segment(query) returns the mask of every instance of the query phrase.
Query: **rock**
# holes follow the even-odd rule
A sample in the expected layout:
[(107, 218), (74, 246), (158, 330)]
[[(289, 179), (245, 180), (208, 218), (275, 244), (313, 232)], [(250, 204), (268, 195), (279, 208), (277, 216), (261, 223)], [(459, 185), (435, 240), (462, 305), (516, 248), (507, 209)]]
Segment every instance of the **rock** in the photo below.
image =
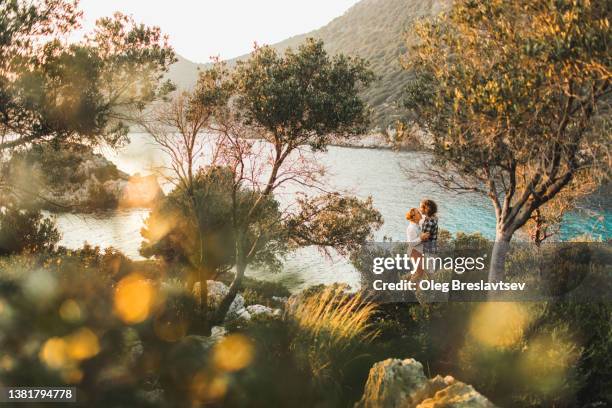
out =
[(221, 326), (213, 326), (211, 330), (211, 336), (209, 336), (217, 341), (224, 337), (227, 333), (227, 331), (225, 327)]
[(246, 308), (242, 308), (244, 309), (240, 309), (236, 314), (237, 318), (239, 318), (247, 321), (251, 319), (251, 315), (247, 310)]
[(287, 303), (288, 299), (288, 297), (286, 297), (272, 296), (272, 300), (279, 303), (283, 304)]
[(373, 365), (370, 371), (362, 399), (355, 404), (355, 408), (408, 408), (412, 407), (429, 408), (461, 408), (465, 407), (486, 408), (495, 406), (470, 386), (455, 380), (452, 376), (442, 377), (438, 375), (430, 380), (424, 374), (422, 364), (413, 359), (387, 359)]
[(416, 407), (418, 408), (479, 408), (494, 407), (494, 405), (478, 392), (470, 385), (460, 382), (456, 382), (435, 393), (435, 395), (431, 398), (427, 398)]
[[(210, 280), (207, 280), (208, 296), (209, 308), (213, 310), (217, 308), (228, 293), (230, 288), (222, 282)], [(237, 318), (242, 311), (245, 311), (245, 301), (243, 296), (238, 293), (231, 304), (226, 317), (226, 321)], [(193, 292), (194, 295), (198, 300), (200, 291), (200, 283), (198, 282), (194, 285)]]
[(164, 390), (160, 388), (157, 388), (152, 390), (146, 391), (139, 391), (137, 394), (140, 398), (144, 400), (147, 404), (155, 406), (164, 406), (167, 404), (164, 397), (165, 395)]
[(255, 316), (278, 317), (282, 315), (282, 311), (279, 309), (274, 309), (264, 305), (257, 304), (255, 305), (250, 305), (245, 308), (251, 316), (251, 317)]

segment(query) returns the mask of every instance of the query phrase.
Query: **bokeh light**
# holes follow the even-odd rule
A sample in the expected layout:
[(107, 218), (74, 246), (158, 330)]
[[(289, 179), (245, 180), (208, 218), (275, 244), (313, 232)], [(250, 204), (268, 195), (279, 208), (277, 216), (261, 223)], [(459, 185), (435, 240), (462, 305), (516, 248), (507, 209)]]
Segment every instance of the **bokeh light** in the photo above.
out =
[(469, 331), (472, 337), (482, 344), (491, 347), (498, 347), (502, 348), (514, 345), (521, 340), (524, 330), (531, 321), (533, 317), (524, 305), (518, 303), (508, 302), (487, 302), (479, 306), (472, 316), (470, 324)]
[(88, 328), (83, 328), (78, 330), (66, 338), (67, 350), (69, 357), (75, 360), (82, 360), (90, 358), (96, 355), (100, 350), (100, 348), (97, 336)]
[(52, 369), (57, 369), (72, 370), (76, 368), (76, 364), (80, 361), (93, 357), (99, 353), (100, 347), (98, 338), (94, 332), (88, 328), (81, 328), (64, 337), (53, 337), (48, 339), (42, 347), (39, 353), (39, 359)]
[(221, 398), (226, 394), (228, 387), (228, 379), (227, 374), (219, 373), (214, 374), (203, 371), (195, 374), (192, 384), (192, 393), (193, 397), (196, 402), (208, 402), (217, 400)]
[(76, 322), (80, 321), (82, 317), (82, 313), (81, 309), (79, 305), (76, 301), (72, 299), (68, 299), (62, 303), (59, 309), (59, 313), (61, 318), (65, 321), (70, 322)]
[(542, 334), (527, 343), (526, 349), (521, 358), (519, 365), (522, 377), (526, 379), (531, 388), (544, 395), (556, 393), (564, 387), (569, 377), (569, 371), (579, 357), (581, 351), (577, 345), (566, 336), (558, 332), (551, 334)]
[(246, 336), (238, 334), (233, 334), (226, 337), (216, 344), (213, 350), (213, 364), (217, 369), (229, 372), (238, 371), (248, 366), (251, 362), (254, 356), (254, 348), (252, 343)]
[(129, 275), (121, 280), (117, 286), (114, 297), (114, 308), (116, 315), (126, 323), (131, 324), (140, 323), (149, 317), (155, 298), (155, 289), (152, 284), (140, 274), (135, 273)]
[(46, 341), (41, 350), (39, 356), (40, 358), (48, 367), (57, 369), (61, 368), (68, 363), (67, 352), (67, 345), (65, 340), (61, 338), (57, 337), (52, 337)]

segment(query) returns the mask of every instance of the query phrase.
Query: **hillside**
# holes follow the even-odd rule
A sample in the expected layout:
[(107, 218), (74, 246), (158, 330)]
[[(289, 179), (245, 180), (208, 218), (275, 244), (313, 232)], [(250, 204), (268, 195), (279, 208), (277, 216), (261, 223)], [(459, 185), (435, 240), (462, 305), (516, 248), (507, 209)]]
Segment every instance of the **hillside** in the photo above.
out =
[[(451, 0), (363, 0), (351, 8), (343, 15), (334, 19), (327, 25), (317, 30), (290, 38), (272, 46), (279, 50), (297, 46), (307, 37), (321, 38), (325, 43), (327, 50), (332, 54), (341, 53), (363, 57), (369, 61), (373, 70), (379, 78), (363, 95), (374, 111), (373, 125), (379, 128), (384, 128), (393, 123), (398, 117), (396, 105), (408, 76), (401, 68), (399, 60), (401, 55), (405, 53), (405, 33), (410, 32), (411, 25), (416, 19), (426, 16), (439, 14)], [(183, 89), (195, 84), (197, 68), (203, 66), (182, 58), (171, 70), (169, 77)]]

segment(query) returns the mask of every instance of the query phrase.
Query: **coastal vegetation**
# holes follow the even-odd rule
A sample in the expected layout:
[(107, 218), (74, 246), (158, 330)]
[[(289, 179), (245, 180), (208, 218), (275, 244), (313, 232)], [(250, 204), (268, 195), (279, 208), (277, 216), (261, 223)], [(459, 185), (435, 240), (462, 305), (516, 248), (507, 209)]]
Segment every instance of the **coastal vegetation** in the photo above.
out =
[(489, 281), (503, 280), (505, 252), (514, 233), (534, 217), (542, 223), (540, 209), (587, 194), (610, 180), (610, 151), (609, 105), (611, 92), (609, 5), (605, 2), (573, 1), (536, 4), (528, 1), (482, 3), (467, 1), (460, 2), (447, 14), (417, 26), (418, 44), (411, 49), (405, 64), (416, 76), (407, 89), (406, 105), (412, 112), (415, 123), (430, 133), (434, 157), (423, 175), (446, 188), (459, 192), (479, 192), (490, 199), (496, 214), (496, 241)]
[[(388, 67), (402, 41), (400, 25), (419, 3), (367, 0), (351, 9), (344, 21), (394, 26), (382, 36), (343, 34), (336, 21), (321, 31), (367, 50), (367, 56), (382, 54), (373, 64), (359, 56), (332, 51), (321, 39), (303, 38), (282, 50), (264, 45), (231, 65), (218, 60), (201, 71), (193, 89), (176, 91), (166, 78), (176, 55), (159, 28), (140, 25), (120, 14), (99, 20), (94, 31), (79, 43), (65, 40), (78, 26), (81, 17), (77, 2), (65, 0), (8, 0), (0, 5), (0, 387), (76, 387), (78, 405), (92, 407), (295, 406), (299, 407), (458, 406), (604, 406), (612, 404), (610, 377), (612, 345), (609, 242), (554, 247), (522, 245), (500, 249), (480, 234), (439, 232), (440, 254), (457, 256), (475, 249), (488, 255), (489, 279), (547, 283), (545, 296), (526, 302), (467, 300), (432, 301), (421, 293), (392, 302), (370, 295), (365, 279), (360, 287), (318, 285), (295, 293), (278, 283), (254, 279), (249, 273), (257, 266), (283, 275), (285, 256), (301, 248), (316, 247), (322, 256), (340, 256), (368, 274), (372, 268), (367, 244), (384, 222), (371, 197), (356, 196), (329, 184), (317, 156), (334, 141), (358, 137), (390, 112), (370, 109), (392, 104), (406, 83), (411, 119), (431, 135), (433, 164), (427, 171), (446, 187), (481, 191), (492, 200), (502, 244), (541, 211), (548, 220), (558, 218), (570, 204), (606, 181), (609, 173), (607, 109), (609, 98), (609, 6), (603, 1), (558, 0), (554, 2), (492, 1), (423, 2), (419, 15), (448, 11), (442, 16), (422, 21), (404, 73)], [(130, 206), (151, 207), (142, 227), (141, 259), (130, 258), (114, 247), (64, 248), (54, 217), (41, 210), (62, 208), (77, 212)], [(156, 178), (125, 174), (96, 150), (117, 148), (127, 142), (130, 125), (137, 126), (165, 155), (167, 167), (159, 174), (168, 188), (164, 195)], [(486, 272), (464, 275), (464, 282), (487, 280)], [(449, 270), (430, 271), (435, 282), (448, 278)], [(373, 22), (367, 21), (375, 5), (387, 5)]]

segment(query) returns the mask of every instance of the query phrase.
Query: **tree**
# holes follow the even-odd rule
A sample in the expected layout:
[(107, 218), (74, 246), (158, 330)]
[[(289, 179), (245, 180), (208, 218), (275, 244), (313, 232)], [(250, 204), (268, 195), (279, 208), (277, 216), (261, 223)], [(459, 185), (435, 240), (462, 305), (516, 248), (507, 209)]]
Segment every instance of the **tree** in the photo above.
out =
[[(310, 150), (325, 150), (330, 133), (347, 136), (365, 129), (367, 122), (367, 108), (357, 96), (360, 87), (368, 83), (372, 77), (363, 61), (342, 56), (331, 58), (325, 53), (322, 43), (309, 40), (295, 51), (291, 50), (280, 56), (269, 47), (258, 48), (247, 61), (242, 62), (231, 72), (221, 63), (202, 73), (196, 88), (191, 95), (181, 97), (193, 107), (179, 111), (212, 113), (197, 133), (192, 132), (193, 126), (179, 126), (180, 120), (165, 129), (178, 129), (179, 135), (163, 137), (163, 143), (169, 143), (172, 148), (164, 148), (171, 156), (182, 157), (171, 170), (177, 179), (188, 179), (189, 163), (195, 163), (205, 173), (222, 169), (223, 174), (231, 175), (224, 189), (228, 216), (221, 217), (231, 229), (232, 256), (227, 258), (235, 268), (235, 275), (227, 295), (210, 318), (212, 324), (222, 322), (241, 285), (247, 266), (257, 264), (279, 266), (282, 255), (288, 250), (307, 245), (336, 248), (348, 251), (371, 236), (372, 229), (381, 226), (382, 218), (372, 205), (372, 201), (327, 194), (317, 199), (295, 200), (282, 209), (274, 193), (291, 183), (325, 192), (325, 185), (320, 180), (323, 172)], [(205, 185), (198, 185), (193, 190), (191, 224), (206, 223), (211, 215), (195, 210), (213, 205), (213, 200), (196, 200)], [(199, 157), (199, 165), (187, 147), (204, 142), (206, 154)], [(204, 243), (208, 231), (198, 226), (196, 233)], [(201, 288), (205, 283), (207, 273), (200, 276)], [(197, 122), (199, 114), (184, 117)], [(298, 221), (308, 223), (309, 227), (299, 228)], [(149, 130), (161, 127), (148, 126)]]
[[(216, 321), (222, 321), (237, 293), (247, 267), (257, 252), (258, 240), (266, 237), (266, 231), (260, 231), (253, 242), (245, 239), (247, 229), (263, 203), (285, 184), (293, 183), (322, 189), (318, 179), (322, 172), (316, 165), (314, 158), (309, 160), (303, 151), (303, 147), (310, 147), (312, 151), (325, 150), (332, 133), (343, 138), (366, 131), (370, 113), (358, 94), (360, 88), (369, 84), (374, 77), (364, 60), (340, 55), (330, 58), (321, 42), (309, 38), (295, 50), (289, 49), (282, 56), (270, 47), (256, 48), (249, 59), (239, 62), (232, 76), (235, 87), (235, 105), (219, 114), (217, 130), (223, 137), (223, 144), (230, 147), (222, 157), (236, 175), (234, 193), (245, 183), (255, 197), (248, 211), (236, 213), (233, 219), (236, 236), (236, 273), (228, 292), (217, 310)], [(294, 247), (309, 244), (324, 247), (356, 246), (372, 235), (371, 231), (382, 224), (382, 217), (372, 206), (372, 201), (353, 199), (343, 201), (344, 210), (362, 215), (351, 219), (344, 218), (341, 213), (321, 207), (321, 212), (330, 216), (326, 224), (319, 221), (318, 225), (328, 227), (328, 232), (341, 231), (344, 236), (317, 235), (315, 231), (302, 230), (301, 240), (287, 236)], [(244, 138), (253, 132), (267, 143), (255, 143)], [(304, 217), (307, 209), (303, 200), (299, 213)], [(339, 204), (335, 200), (322, 199), (332, 206)], [(363, 228), (367, 230), (364, 235), (356, 232)], [(291, 226), (289, 214), (285, 227)], [(317, 215), (311, 212), (311, 218)]]
[[(233, 249), (232, 236), (227, 221), (230, 217), (231, 206), (227, 193), (233, 183), (228, 180), (228, 170), (217, 165), (218, 143), (212, 143), (201, 133), (211, 129), (213, 117), (229, 99), (231, 83), (226, 80), (227, 72), (224, 64), (217, 62), (213, 67), (201, 73), (197, 90), (192, 93), (184, 92), (173, 95), (169, 101), (157, 104), (138, 118), (138, 123), (153, 139), (171, 161), (163, 173), (175, 187), (171, 194), (158, 205), (146, 222), (146, 226), (142, 231), (144, 241), (140, 252), (145, 256), (156, 256), (188, 265), (191, 272), (188, 284), (193, 289), (196, 283), (200, 283), (199, 298), (201, 321), (201, 332), (209, 331), (207, 312), (207, 280), (215, 278), (220, 272), (233, 265), (233, 258), (226, 252), (227, 248)], [(209, 166), (202, 170), (203, 153), (210, 153)]]
[(407, 90), (407, 105), (412, 112), (414, 121), (432, 136), (433, 162), (426, 173), (444, 187), (460, 192), (478, 192), (488, 197), (493, 204), (496, 216), (496, 244), (493, 251), (489, 279), (496, 282), (504, 277), (504, 263), (509, 243), (515, 231), (525, 225), (535, 212), (563, 191), (572, 188), (572, 180), (585, 176), (600, 183), (609, 178), (609, 126), (599, 126), (608, 120), (610, 95), (610, 3), (605, 1), (567, 0), (536, 2), (526, 0), (485, 2), (466, 0), (457, 2), (448, 14), (420, 23), (415, 31), (420, 40), (406, 58), (405, 65), (417, 75)]
[(111, 18), (103, 18), (97, 21), (95, 31), (78, 43), (69, 43), (61, 40), (78, 27), (80, 16), (77, 1), (55, 0), (40, 0), (28, 2), (17, 0), (8, 0), (0, 5), (0, 25), (3, 29), (0, 44), (0, 152), (42, 141), (78, 141), (92, 144), (105, 143), (113, 146), (125, 140), (129, 122), (136, 111), (143, 109), (146, 104), (165, 94), (171, 88), (168, 83), (159, 84), (163, 76), (175, 59), (174, 53), (159, 28), (135, 24), (132, 19), (118, 13)]
[(62, 237), (56, 227), (54, 220), (50, 218), (44, 218), (41, 212), (33, 209), (21, 209), (12, 203), (8, 203), (7, 205), (0, 208), (0, 256), (4, 256), (25, 253), (40, 253), (53, 251)]
[(598, 181), (585, 175), (576, 175), (572, 180), (567, 187), (562, 190), (552, 199), (534, 211), (531, 217), (526, 223), (523, 228), (528, 233), (530, 241), (539, 247), (545, 241), (559, 234), (561, 224), (565, 215), (571, 211), (576, 209), (580, 202), (598, 189)]

